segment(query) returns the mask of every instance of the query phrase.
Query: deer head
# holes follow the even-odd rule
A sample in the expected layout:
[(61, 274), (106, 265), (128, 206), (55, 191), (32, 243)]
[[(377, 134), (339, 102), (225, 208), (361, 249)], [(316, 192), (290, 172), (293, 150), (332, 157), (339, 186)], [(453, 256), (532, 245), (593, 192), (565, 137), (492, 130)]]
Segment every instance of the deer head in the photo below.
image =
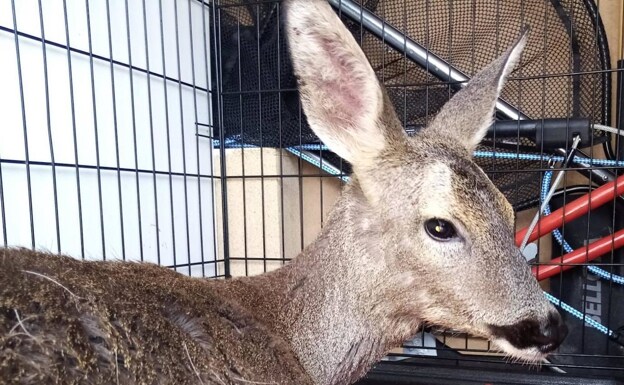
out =
[(422, 323), (442, 326), (488, 338), (509, 355), (529, 361), (539, 360), (558, 347), (567, 332), (559, 314), (545, 298), (514, 241), (514, 211), (508, 202), (471, 158), (475, 146), (481, 141), (493, 119), (495, 104), (505, 80), (519, 60), (527, 39), (527, 31), (494, 62), (480, 72), (445, 105), (430, 124), (412, 138), (406, 135), (383, 88), (361, 49), (325, 0), (289, 0), (285, 2), (288, 40), (295, 71), (298, 78), (303, 110), (312, 129), (329, 148), (353, 165), (353, 178), (329, 225), (336, 234), (346, 234), (338, 228), (355, 228), (350, 236), (342, 235), (343, 240), (327, 241), (329, 251), (315, 249), (309, 253), (326, 253), (339, 249), (355, 270), (382, 271), (384, 277), (393, 280), (394, 289), (386, 289), (378, 275), (370, 276), (369, 290), (388, 295), (386, 303), (380, 299), (366, 310), (384, 308), (386, 316), (395, 318), (391, 326), (399, 328), (412, 317)]

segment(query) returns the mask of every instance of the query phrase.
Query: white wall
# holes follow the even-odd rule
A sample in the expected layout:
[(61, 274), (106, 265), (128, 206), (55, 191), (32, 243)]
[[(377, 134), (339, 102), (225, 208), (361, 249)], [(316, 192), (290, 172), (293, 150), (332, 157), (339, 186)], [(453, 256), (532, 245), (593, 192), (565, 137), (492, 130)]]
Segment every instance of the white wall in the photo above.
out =
[[(139, 259), (169, 265), (177, 264), (214, 260), (215, 247), (210, 140), (196, 136), (196, 122), (211, 124), (209, 96), (209, 49), (205, 43), (210, 43), (209, 8), (196, 0), (162, 0), (162, 13), (157, 0), (145, 0), (145, 24), (143, 0), (0, 0), (0, 164), (2, 191), (0, 203), (0, 244), (25, 246), (92, 259)], [(46, 41), (84, 52), (72, 51), (68, 60), (68, 49), (19, 36), (19, 67), (14, 30), (37, 37), (45, 36)], [(55, 164), (57, 209), (54, 202), (52, 152)], [(89, 23), (91, 28), (92, 54), (103, 58), (89, 59)], [(204, 274), (214, 275), (214, 265), (206, 264)], [(202, 275), (202, 266), (195, 266), (191, 274)], [(178, 84), (177, 79), (201, 89)], [(199, 133), (208, 134), (207, 127), (199, 127)], [(158, 76), (163, 74), (172, 79), (165, 82)], [(130, 50), (133, 71), (123, 65), (130, 63)], [(27, 148), (30, 167), (25, 166)], [(110, 12), (110, 31), (107, 13), (107, 2)], [(109, 47), (109, 32), (111, 37), (112, 56)], [(110, 57), (121, 64), (110, 64)], [(185, 266), (177, 271), (190, 272)], [(179, 174), (170, 178), (168, 171)], [(44, 66), (44, 49), (48, 60)], [(70, 41), (66, 37), (66, 22)], [(134, 88), (131, 96), (131, 78)]]

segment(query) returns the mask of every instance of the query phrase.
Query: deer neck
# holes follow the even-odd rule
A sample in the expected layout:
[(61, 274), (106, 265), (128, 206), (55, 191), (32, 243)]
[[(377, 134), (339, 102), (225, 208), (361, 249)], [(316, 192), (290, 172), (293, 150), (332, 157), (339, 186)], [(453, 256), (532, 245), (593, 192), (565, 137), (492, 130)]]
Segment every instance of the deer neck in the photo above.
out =
[(421, 322), (410, 306), (409, 293), (413, 280), (393, 274), (390, 266), (396, 258), (395, 251), (386, 240), (379, 238), (379, 218), (371, 211), (358, 186), (354, 184), (348, 187), (336, 204), (327, 224), (318, 239), (288, 264), (280, 269), (260, 276), (230, 280), (230, 292), (268, 326), (289, 341), (304, 368), (318, 384), (347, 384), (360, 377), (389, 350), (415, 334)]

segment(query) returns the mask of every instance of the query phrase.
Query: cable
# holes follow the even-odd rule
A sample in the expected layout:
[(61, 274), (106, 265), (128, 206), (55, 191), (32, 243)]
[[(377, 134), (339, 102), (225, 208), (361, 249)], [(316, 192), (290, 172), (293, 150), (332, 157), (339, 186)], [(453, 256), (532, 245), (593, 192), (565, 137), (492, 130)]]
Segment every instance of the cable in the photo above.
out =
[(557, 188), (558, 188), (565, 174), (565, 169), (569, 164), (581, 140), (580, 136), (575, 136), (572, 145), (571, 149), (568, 155), (562, 164), (562, 168), (554, 182), (551, 187), (545, 195), (541, 206), (529, 226), (525, 236), (520, 246), (520, 250), (523, 251), (527, 244), (531, 234), (533, 231), (539, 220), (541, 213), (545, 211), (545, 209)]
[(616, 336), (616, 333), (605, 326), (579, 311), (556, 297), (546, 292), (544, 292), (545, 297), (552, 303), (577, 318), (583, 321), (594, 328), (610, 337)]
[[(536, 154), (516, 153), (506, 153), (490, 151), (474, 151), (474, 157), (514, 160), (540, 161), (547, 162), (551, 159), (556, 162), (560, 162), (564, 161), (564, 156), (549, 156)], [(624, 167), (624, 161), (617, 161), (604, 159), (584, 158), (576, 156), (572, 158), (574, 163), (586, 164), (590, 165), (599, 166)]]
[(604, 131), (618, 135), (623, 136), (624, 136), (624, 130), (618, 129), (613, 127), (600, 124), (593, 124), (592, 127), (593, 129), (598, 130)]

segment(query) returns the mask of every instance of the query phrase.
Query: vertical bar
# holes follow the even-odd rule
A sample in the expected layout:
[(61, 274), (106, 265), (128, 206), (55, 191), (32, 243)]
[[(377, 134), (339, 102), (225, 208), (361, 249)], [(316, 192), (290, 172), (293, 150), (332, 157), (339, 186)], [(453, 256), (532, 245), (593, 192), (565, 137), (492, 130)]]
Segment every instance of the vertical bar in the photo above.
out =
[[(210, 133), (209, 160), (211, 180), (210, 186), (211, 196), (211, 202), (213, 246), (214, 266), (214, 273), (217, 274), (216, 261), (218, 259), (217, 240), (217, 232), (215, 195), (214, 180), (212, 178), (214, 175), (213, 152), (213, 143), (215, 122), (213, 117), (212, 104), (213, 91), (212, 87), (212, 83), (210, 78), (212, 69), (210, 65), (210, 60), (216, 61), (215, 57), (211, 57), (210, 52), (213, 52), (213, 56), (216, 56), (216, 35), (214, 35), (210, 42), (208, 41), (206, 19), (206, 12), (202, 9), (202, 30), (204, 53), (206, 84), (208, 94), (207, 102), (208, 118), (210, 126)], [(200, 174), (200, 161), (199, 142), (196, 142), (197, 162), (198, 174)], [(214, 2), (209, 4), (209, 8), (212, 12), (209, 16), (213, 16), (215, 7)], [(201, 182), (198, 188), (200, 196), (200, 205), (201, 203)], [(211, 49), (213, 41), (215, 46), (214, 49)], [(213, 25), (216, 23), (213, 18)], [(201, 213), (201, 205), (200, 207), (200, 215)], [(202, 257), (203, 255), (203, 247), (202, 249)]]
[(50, 102), (48, 70), (47, 54), (44, 22), (43, 17), (43, 13), (41, 0), (38, 0), (38, 6), (41, 35), (41, 39), (44, 71), (44, 82), (46, 106), (46, 119), (49, 143), (53, 188), (53, 195), (55, 222), (57, 245), (57, 252), (61, 253), (60, 221), (59, 218), (57, 185), (56, 168), (51, 123)]
[[(198, 131), (197, 94), (195, 72), (195, 59), (192, 16), (192, 2), (188, 0), (188, 16), (190, 44), (192, 79), (193, 105), (196, 132), (195, 139), (196, 149), (198, 196), (199, 230), (200, 252), (202, 277), (205, 277), (205, 262), (203, 236), (203, 219), (201, 187), (201, 173), (199, 157), (199, 136), (197, 135)], [(205, 18), (204, 5), (201, 5), (202, 18)], [(188, 220), (187, 222), (187, 242), (190, 248), (190, 241), (188, 237)], [(189, 253), (189, 275), (191, 275), (190, 264), (190, 250)], [(208, 45), (204, 44), (204, 50), (208, 50)], [(186, 209), (188, 218), (188, 205)], [(206, 88), (208, 88), (208, 81), (206, 84)], [(209, 136), (212, 137), (212, 131)]]
[(100, 162), (99, 139), (97, 113), (97, 106), (94, 75), (94, 64), (92, 48), (92, 37), (90, 17), (89, 1), (85, 0), (87, 24), (88, 48), (90, 70), (91, 92), (93, 108), (93, 118), (95, 138), (96, 160), (96, 167), (98, 190), (98, 197), (100, 220), (102, 243), (102, 258), (106, 260), (105, 234), (103, 208), (102, 188)]
[(4, 187), (2, 171), (2, 167), (1, 156), (0, 158), (0, 213), (2, 220), (2, 225), (3, 245), (4, 247), (8, 247), (7, 236), (6, 214), (5, 210)]
[[(304, 225), (304, 189), (303, 162), (301, 152), (299, 152), (298, 157), (298, 171), (299, 193), (299, 216), (300, 246), (301, 252), (305, 248)], [(299, 139), (299, 143), (300, 149), (303, 144), (302, 141), (302, 128), (303, 116), (302, 107), (300, 101), (298, 101), (298, 117)]]
[[(579, 77), (575, 74), (576, 70), (573, 54), (576, 52), (574, 38), (575, 38), (573, 20), (575, 20), (575, 11), (574, 7), (570, 7), (570, 11), (569, 24), (566, 29), (570, 38), (569, 49), (572, 54), (569, 59), (571, 70), (569, 74), (570, 84), (570, 91), (567, 95), (567, 104), (570, 109), (567, 114), (567, 117), (572, 116), (576, 111), (576, 104), (574, 92), (577, 91), (578, 97), (578, 89), (575, 81)], [(589, 204), (589, 209), (587, 213), (587, 223), (585, 239), (589, 239), (591, 214), (591, 200)], [(584, 322), (581, 331), (581, 352), (582, 354), (585, 350), (586, 326)], [(586, 311), (587, 293), (583, 289), (582, 302), (582, 311), (583, 317), (586, 317)], [(563, 280), (560, 274), (559, 283), (560, 293), (563, 293)], [(565, 173), (563, 185), (567, 185), (568, 175)], [(565, 240), (566, 229), (564, 225), (561, 232)], [(587, 275), (583, 279), (583, 286), (587, 286)], [(568, 191), (564, 190), (564, 203), (566, 200)], [(590, 157), (593, 157), (593, 149), (590, 147)], [(569, 124), (566, 124), (566, 135), (569, 130)], [(588, 178), (588, 185), (591, 190), (591, 183)], [(585, 266), (589, 263), (586, 255)], [(563, 217), (565, 218), (566, 213), (564, 208)], [(566, 143), (565, 149), (568, 149), (568, 143)], [(586, 243), (586, 248), (590, 245)], [(563, 245), (561, 248), (563, 254)]]
[[(425, 48), (426, 46), (425, 53), (426, 64), (425, 67), (426, 73), (428, 74), (426, 80), (428, 80), (427, 78), (431, 78), (430, 73), (429, 65), (430, 45), (430, 0), (426, 0), (425, 5)], [(425, 125), (429, 124), (430, 116), (430, 106), (429, 102), (430, 94), (430, 85), (426, 83), (425, 88)], [(384, 28), (382, 32), (384, 35), (384, 43), (385, 41), (385, 23)]]
[[(495, 46), (495, 51), (497, 55), (500, 51), (500, 29), (498, 28), (496, 29)], [(499, 26), (501, 25), (500, 16), (500, 2), (496, 2), (495, 25)], [(491, 142), (492, 144), (492, 152), (496, 153), (497, 142), (496, 133), (496, 129)], [(495, 171), (496, 169), (496, 160), (494, 156), (488, 161), (490, 168), (490, 170)], [(514, 183), (516, 183), (515, 191), (517, 191), (517, 177), (514, 178)]]
[[(617, 61), (617, 87), (616, 106), (617, 110), (616, 123), (618, 129), (624, 129), (624, 110), (623, 106), (624, 100), (624, 57), (619, 57)], [(624, 160), (624, 140), (617, 134), (617, 156), (616, 160)]]
[[(182, 139), (181, 144), (183, 173), (184, 195), (185, 214), (186, 236), (188, 271), (188, 275), (191, 276), (191, 256), (190, 247), (189, 224), (188, 201), (187, 171), (186, 164), (186, 154), (184, 122), (184, 115), (181, 78), (180, 42), (179, 33), (178, 10), (178, 1), (174, 0), (174, 12), (176, 36), (176, 48), (177, 72), (179, 96), (180, 119), (181, 137)], [(195, 92), (195, 88), (194, 73), (192, 74), (193, 92)], [(194, 60), (191, 41), (191, 62)], [(190, 25), (189, 33), (192, 37), (192, 29)], [(190, 16), (190, 1), (189, 4), (189, 18)]]
[(122, 259), (126, 260), (125, 243), (124, 219), (123, 210), (123, 201), (121, 183), (120, 156), (119, 145), (116, 100), (116, 90), (113, 60), (112, 34), (111, 30), (110, 7), (109, 0), (106, 0), (107, 26), (108, 34), (109, 62), (112, 91), (113, 121), (115, 148), (118, 192), (119, 206), (120, 226), (120, 230), (122, 254)]
[[(620, 23), (620, 38), (618, 50), (618, 56), (616, 72), (616, 127), (620, 130), (624, 130), (624, 58), (622, 54), (624, 34), (624, 4), (622, 7), (619, 21)], [(624, 140), (618, 135), (616, 135), (616, 160), (620, 161), (624, 159)], [(612, 284), (610, 284), (607, 319), (611, 320), (611, 310), (614, 305)], [(611, 263), (614, 263), (611, 269), (615, 270), (617, 266), (622, 266), (622, 260), (619, 264), (615, 264), (613, 253), (612, 256)], [(614, 211), (612, 228), (615, 228), (615, 222), (616, 214)], [(615, 170), (616, 178), (618, 175), (619, 168)], [(617, 204), (613, 201), (614, 209)], [(609, 352), (609, 345), (608, 347), (607, 355)], [(614, 195), (614, 200), (617, 199)], [(610, 325), (605, 326), (610, 327)]]
[[(514, 183), (515, 187), (514, 188), (515, 191), (518, 191), (519, 187), (519, 177), (526, 173), (522, 169), (520, 165), (520, 142), (520, 131), (518, 128), (516, 139), (515, 137), (516, 144), (515, 148), (516, 152), (515, 164)], [(522, 99), (521, 96), (521, 86), (520, 84), (518, 95), (517, 105), (520, 105)], [(522, 16), (524, 13), (524, 0), (522, 0), (520, 4), (520, 10)], [(499, 40), (498, 37), (500, 34), (500, 25), (497, 28), (497, 41)], [(517, 68), (521, 68), (518, 62)], [(521, 25), (525, 25), (522, 22)], [(524, 18), (521, 16), (522, 20)], [(518, 60), (522, 60), (521, 58)]]
[(129, 12), (128, 0), (125, 0), (125, 10), (127, 34), (128, 56), (129, 75), (130, 85), (131, 118), (133, 134), (133, 149), (135, 165), (135, 181), (137, 204), (138, 234), (139, 242), (140, 261), (144, 261), (143, 239), (142, 228), (142, 214), (141, 207), (140, 186), (139, 175), (138, 152), (137, 140), (136, 121), (134, 83), (132, 53), (132, 42), (130, 29)]
[[(265, 195), (264, 160), (264, 144), (262, 118), (262, 93), (261, 60), (262, 52), (260, 42), (260, 25), (261, 21), (260, 17), (261, 9), (259, 4), (255, 5), (256, 15), (256, 25), (257, 47), (256, 45), (258, 60), (257, 58), (258, 92), (258, 109), (259, 119), (260, 141), (260, 174), (261, 196), (261, 209), (262, 245), (263, 267), (263, 271), (267, 273), (266, 235), (265, 212)], [(268, 18), (271, 16), (264, 16)]]
[[(403, 93), (403, 115), (402, 124), (404, 128), (408, 122), (407, 113), (407, 94), (408, 90), (406, 85), (408, 82), (407, 74), (408, 74), (407, 42), (407, 37), (404, 33), (402, 41), (403, 45), (402, 48), (403, 58), (403, 85), (401, 86)], [(408, 20), (407, 19), (407, 12), (402, 13), (402, 30), (407, 31)], [(406, 0), (403, 0), (403, 9), (408, 9)], [(360, 23), (363, 23), (363, 13), (360, 13)], [(385, 24), (384, 27), (385, 30)]]
[(69, 26), (67, 7), (67, 0), (63, 0), (63, 7), (65, 27), (66, 47), (68, 66), (68, 74), (70, 94), (71, 117), (72, 121), (73, 142), (74, 146), (74, 157), (76, 176), (76, 183), (78, 208), (79, 230), (80, 238), (81, 256), (83, 260), (85, 257), (84, 229), (83, 223), (82, 200), (81, 190), (80, 171), (78, 151), (76, 116), (74, 91), (73, 72)]
[(217, 75), (215, 76), (219, 98), (218, 105), (219, 124), (220, 162), (221, 185), (222, 203), (223, 241), (224, 263), (224, 274), (227, 279), (231, 277), (228, 219), (227, 186), (227, 175), (225, 149), (225, 136), (223, 123), (223, 91), (221, 82), (222, 76), (221, 31), (221, 10), (216, 4), (213, 10), (213, 16), (215, 21), (213, 23), (215, 43), (215, 51), (217, 55), (215, 59)]
[[(148, 97), (149, 122), (150, 126), (151, 157), (152, 165), (152, 172), (154, 191), (155, 230), (156, 238), (156, 242), (157, 262), (159, 266), (161, 263), (160, 238), (158, 207), (158, 189), (156, 173), (155, 155), (154, 136), (153, 115), (151, 83), (149, 54), (148, 35), (147, 27), (146, 4), (146, 0), (142, 0), (143, 10), (144, 36), (146, 67), (147, 75)], [(163, 70), (163, 80), (165, 83), (165, 74)]]
[(243, 107), (242, 74), (241, 63), (243, 59), (241, 50), (240, 31), (241, 6), (237, 6), (237, 37), (238, 71), (239, 111), (239, 116), (241, 151), (241, 170), (242, 176), (241, 180), (242, 186), (242, 195), (243, 203), (242, 201), (243, 217), (243, 244), (244, 254), (245, 276), (249, 275), (248, 263), (249, 265), (248, 257), (247, 218), (245, 168), (245, 140), (244, 136)]
[(172, 240), (172, 245), (173, 265), (177, 268), (176, 247), (176, 242), (174, 216), (174, 208), (172, 180), (171, 151), (171, 138), (170, 134), (169, 109), (167, 85), (166, 55), (164, 41), (165, 37), (164, 33), (162, 0), (158, 0), (159, 9), (160, 31), (161, 52), (162, 56), (163, 83), (163, 87), (165, 106), (165, 121), (167, 144), (167, 154), (169, 190)]
[(15, 0), (11, 0), (14, 31), (14, 39), (16, 50), (16, 56), (20, 95), (20, 100), (22, 108), (21, 114), (22, 114), (24, 144), (25, 148), (25, 161), (27, 181), (27, 187), (29, 208), (29, 212), (31, 239), (31, 248), (34, 249), (35, 245), (34, 218), (32, 200), (32, 194), (31, 175), (27, 125), (26, 112), (23, 83), (23, 79), (21, 63), (21, 58), (19, 44), (15, 2)]
[[(607, 328), (612, 329), (612, 324), (611, 319), (612, 313), (614, 282), (613, 280), (608, 280), (608, 297), (606, 307), (606, 322), (602, 322)], [(600, 0), (595, 0), (595, 19), (592, 20), (594, 28), (594, 46), (598, 46), (600, 39)], [(604, 95), (610, 94), (612, 77), (610, 72), (605, 72), (597, 76), (601, 79), (602, 86), (599, 94)], [(615, 135), (615, 157), (612, 150), (612, 143), (604, 143), (603, 147), (608, 158), (619, 160), (617, 148), (620, 140), (620, 135)], [(614, 232), (616, 228), (617, 204), (618, 196), (614, 195), (612, 198), (612, 209), (611, 226), (612, 232), (611, 237), (614, 242), (615, 236)], [(602, 106), (598, 106), (600, 117), (606, 124), (611, 124), (610, 106), (603, 102), (600, 104), (605, 104), (604, 109)], [(610, 269), (612, 273), (616, 268), (615, 248), (613, 242), (609, 256)], [(592, 83), (592, 91), (591, 106), (592, 116), (596, 109), (596, 102), (597, 98), (596, 83)], [(620, 172), (620, 168), (614, 168), (613, 173), (615, 178), (619, 177)], [(611, 344), (607, 344), (606, 353), (607, 355), (612, 348)], [(618, 101), (619, 90), (616, 90), (616, 101)], [(613, 139), (610, 134), (606, 134), (609, 140)], [(592, 145), (592, 152), (594, 136), (591, 135)], [(616, 111), (616, 117), (622, 115)], [(595, 118), (591, 121), (601, 121)], [(616, 126), (621, 127), (616, 120)], [(579, 75), (583, 77), (588, 75)], [(619, 59), (617, 64), (619, 67)], [(606, 256), (602, 258), (606, 259)]]
[[(277, 72), (278, 94), (278, 113), (279, 141), (279, 166), (280, 188), (280, 199), (281, 233), (281, 257), (283, 265), (286, 261), (285, 248), (285, 226), (284, 203), (284, 186), (283, 163), (283, 135), (282, 112), (282, 98), (281, 75), (281, 53), (279, 47), (279, 43), (282, 38), (281, 23), (277, 23), (277, 40), (278, 44), (277, 55)], [(278, 4), (277, 13), (278, 20), (281, 20), (281, 3)]]
[[(606, 323), (602, 323), (608, 328), (613, 329), (611, 320), (612, 314), (612, 307), (614, 303), (613, 298), (613, 292), (615, 284), (613, 280), (609, 280), (608, 285), (609, 286), (608, 293), (608, 297), (606, 307), (607, 308)], [(615, 236), (614, 232), (616, 228), (617, 204), (618, 196), (614, 195), (611, 202), (613, 209), (612, 208), (611, 229), (613, 230), (611, 236), (613, 243), (615, 240)], [(617, 265), (614, 246), (612, 246), (611, 252), (609, 258), (609, 262), (611, 265), (610, 269), (612, 273), (616, 269)], [(620, 176), (620, 168), (614, 168), (614, 173), (616, 178)], [(607, 344), (607, 351), (604, 353), (608, 354), (612, 349), (611, 344)], [(615, 159), (619, 160), (618, 153), (619, 152), (615, 151)], [(599, 9), (599, 0), (597, 3), (597, 11), (601, 10)], [(620, 135), (616, 135), (616, 144), (618, 140)], [(616, 116), (620, 116), (619, 111), (616, 111)], [(621, 127), (616, 122), (616, 126)], [(596, 41), (598, 40), (598, 36), (596, 36)], [(596, 33), (598, 33), (598, 29), (596, 29)], [(615, 91), (619, 94), (619, 90)], [(616, 103), (619, 102), (616, 98)], [(596, 23), (598, 20), (594, 20)], [(593, 102), (596, 99), (592, 99)], [(617, 145), (615, 147), (617, 150)]]
[[(549, 44), (547, 30), (550, 13), (548, 12), (547, 3), (543, 3), (544, 15), (543, 13), (544, 21), (542, 35), (543, 33), (543, 49), (544, 53), (541, 65), (541, 72), (545, 75), (547, 72), (546, 66), (547, 64), (547, 55), (545, 54), (546, 48)], [(546, 116), (545, 112), (546, 100), (546, 95), (547, 87), (546, 85), (547, 79), (542, 77), (541, 84), (541, 117)], [(540, 253), (541, 242), (538, 238), (537, 243), (537, 254), (539, 257)], [(538, 257), (534, 263), (539, 271), (540, 262)], [(538, 150), (540, 154), (544, 153), (543, 142)], [(540, 169), (544, 169), (545, 166), (543, 158), (540, 162)], [(515, 177), (515, 188), (518, 189), (518, 179)], [(539, 195), (539, 208), (542, 204), (541, 194)], [(541, 231), (541, 220), (538, 224), (538, 231)], [(542, 117), (542, 123), (540, 130), (543, 130), (544, 124), (544, 121)], [(540, 171), (539, 175), (543, 178), (544, 173)], [(541, 134), (543, 137), (543, 132)]]

